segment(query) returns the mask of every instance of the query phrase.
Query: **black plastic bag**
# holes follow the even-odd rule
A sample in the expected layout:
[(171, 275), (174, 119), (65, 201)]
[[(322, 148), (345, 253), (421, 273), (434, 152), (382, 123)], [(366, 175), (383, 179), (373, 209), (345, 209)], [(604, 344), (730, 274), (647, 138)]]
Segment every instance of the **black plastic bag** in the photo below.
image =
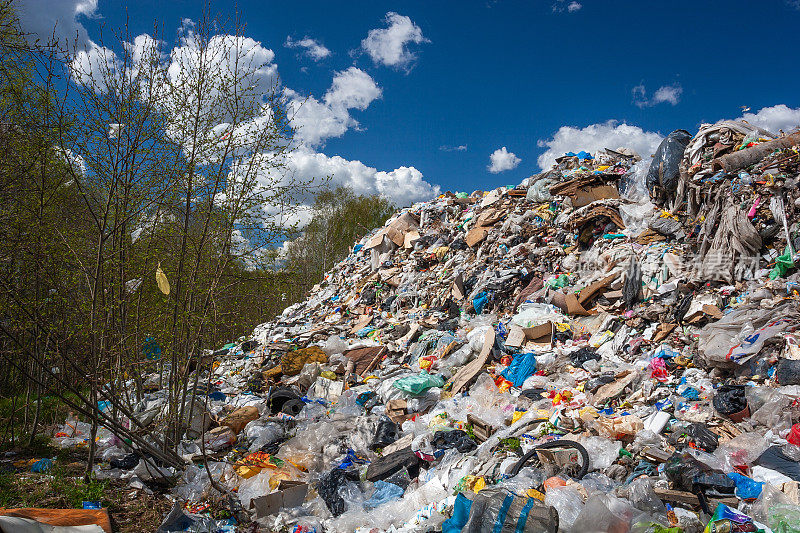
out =
[(125, 470), (130, 470), (137, 466), (139, 462), (139, 457), (136, 453), (132, 453), (126, 455), (119, 459), (110, 459), (110, 466), (113, 468), (117, 468)]
[(451, 431), (436, 431), (431, 444), (438, 450), (454, 448), (461, 453), (467, 453), (477, 448), (477, 444), (462, 430), (455, 430)]
[(796, 360), (781, 359), (778, 362), (775, 375), (776, 380), (781, 385), (796, 385), (800, 384), (800, 361)]
[(673, 313), (674, 321), (681, 324), (690, 306), (693, 299), (694, 293), (689, 293), (676, 305)]
[(345, 512), (345, 501), (338, 491), (349, 481), (358, 481), (358, 476), (357, 472), (350, 472), (339, 468), (335, 468), (328, 473), (322, 476), (316, 486), (316, 489), (319, 495), (325, 502), (331, 513), (335, 516), (339, 516)]
[(746, 399), (744, 386), (740, 385), (722, 385), (717, 390), (713, 400), (713, 406), (722, 415), (729, 415), (741, 412), (747, 408), (748, 404)]
[(384, 480), (396, 473), (405, 468), (408, 472), (410, 478), (416, 478), (419, 474), (420, 464), (420, 460), (413, 452), (410, 447), (393, 452), (374, 461), (369, 465), (366, 474), (366, 479), (369, 481)]
[(372, 444), (372, 449), (382, 448), (393, 443), (399, 439), (399, 432), (396, 424), (387, 416), (381, 416), (377, 424), (375, 433)]
[(576, 351), (570, 353), (569, 356), (573, 366), (578, 367), (583, 367), (584, 363), (590, 360), (600, 360), (601, 356), (597, 354), (594, 348), (587, 347), (583, 347)]
[(679, 166), (686, 148), (692, 137), (686, 130), (675, 130), (662, 141), (656, 152), (646, 177), (646, 184), (652, 198), (658, 200), (663, 199), (666, 194), (674, 192), (677, 188), (679, 176)]
[(637, 259), (633, 257), (630, 262), (624, 284), (623, 289), (623, 298), (627, 308), (629, 308), (639, 300), (639, 295), (641, 291), (642, 277), (641, 267)]
[(686, 430), (686, 434), (692, 441), (696, 447), (709, 453), (714, 452), (718, 446), (718, 442), (719, 436), (708, 429), (706, 425), (702, 423), (691, 423)]
[(594, 393), (601, 387), (606, 384), (614, 382), (617, 378), (612, 374), (604, 374), (594, 378), (587, 381), (584, 386), (584, 390), (587, 392)]
[(800, 463), (785, 454), (780, 446), (770, 446), (755, 462), (755, 464), (777, 471), (787, 476), (796, 481), (800, 481)]

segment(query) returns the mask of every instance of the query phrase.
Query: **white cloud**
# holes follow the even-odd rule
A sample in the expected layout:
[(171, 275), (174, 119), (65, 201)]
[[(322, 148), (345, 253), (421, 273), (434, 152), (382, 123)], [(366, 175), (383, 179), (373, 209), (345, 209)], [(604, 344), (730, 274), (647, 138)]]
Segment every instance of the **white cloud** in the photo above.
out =
[(756, 113), (745, 113), (740, 118), (752, 124), (777, 134), (781, 130), (788, 133), (800, 126), (800, 108), (791, 108), (783, 104), (763, 108)]
[(119, 61), (114, 51), (106, 47), (100, 46), (90, 40), (86, 48), (77, 51), (69, 66), (72, 79), (77, 83), (91, 87), (97, 92), (104, 92), (108, 90), (109, 83), (114, 83), (120, 68)]
[(448, 152), (458, 151), (460, 152), (467, 151), (468, 147), (466, 144), (464, 145), (459, 145), (455, 146), (443, 145), (439, 147), (440, 152), (441, 151)]
[(492, 173), (498, 173), (516, 168), (522, 160), (512, 152), (508, 152), (507, 148), (504, 146), (496, 150), (490, 155), (490, 165), (486, 168)]
[(78, 21), (79, 17), (93, 18), (97, 15), (98, 0), (18, 0), (16, 4), (21, 26), (31, 42), (38, 40), (43, 43), (49, 42), (54, 36), (61, 44), (70, 48), (74, 46), (81, 49), (88, 44), (88, 36), (85, 27)]
[(548, 169), (554, 163), (556, 158), (562, 156), (567, 152), (584, 150), (593, 154), (598, 150), (606, 148), (614, 149), (624, 147), (634, 150), (646, 160), (654, 153), (663, 138), (660, 134), (653, 132), (647, 132), (638, 127), (611, 120), (604, 123), (590, 125), (581, 129), (569, 126), (563, 126), (550, 139), (538, 141), (538, 146), (548, 149), (536, 159), (541, 169)]
[(662, 86), (654, 92), (652, 98), (647, 99), (647, 92), (644, 84), (640, 84), (632, 89), (632, 93), (634, 104), (641, 108), (654, 106), (663, 103), (668, 103), (674, 106), (679, 103), (683, 90), (680, 84), (676, 83), (668, 86)]
[(678, 103), (683, 90), (679, 83), (671, 86), (663, 86), (656, 90), (652, 99), (652, 105), (656, 105), (660, 103), (669, 103), (674, 106)]
[(298, 41), (294, 41), (289, 35), (283, 45), (288, 48), (299, 48), (303, 49), (303, 53), (315, 61), (319, 61), (331, 55), (331, 51), (326, 47), (316, 40), (307, 36)]
[(330, 88), (319, 102), (314, 96), (305, 97), (288, 88), (284, 91), (288, 99), (289, 113), (292, 123), (296, 127), (299, 140), (310, 146), (321, 146), (327, 138), (342, 136), (349, 128), (358, 128), (358, 123), (349, 113), (350, 109), (365, 110), (375, 99), (380, 98), (382, 91), (369, 75), (356, 67), (351, 67), (335, 74)]
[(382, 92), (373, 79), (365, 72), (355, 67), (351, 67), (335, 74), (330, 88), (324, 97), (325, 103), (332, 107), (340, 106), (348, 109), (352, 108), (362, 110), (366, 109), (372, 101), (380, 97)]
[(552, 6), (552, 11), (555, 13), (562, 13), (566, 11), (570, 13), (574, 13), (578, 11), (583, 7), (581, 3), (574, 1), (567, 3), (567, 0), (557, 0)]
[(417, 56), (406, 47), (410, 43), (420, 44), (430, 41), (423, 36), (422, 31), (409, 17), (400, 15), (394, 12), (388, 12), (385, 19), (389, 27), (369, 30), (367, 37), (361, 43), (362, 49), (370, 56), (374, 63), (408, 70)]
[(289, 170), (289, 176), (301, 181), (330, 177), (332, 185), (342, 185), (351, 187), (357, 194), (380, 194), (389, 198), (398, 205), (408, 205), (417, 201), (429, 199), (439, 194), (441, 188), (424, 180), (422, 173), (413, 166), (402, 166), (390, 171), (380, 171), (357, 160), (348, 160), (339, 156), (330, 156), (317, 152), (306, 146), (302, 146), (287, 154), (286, 163)]

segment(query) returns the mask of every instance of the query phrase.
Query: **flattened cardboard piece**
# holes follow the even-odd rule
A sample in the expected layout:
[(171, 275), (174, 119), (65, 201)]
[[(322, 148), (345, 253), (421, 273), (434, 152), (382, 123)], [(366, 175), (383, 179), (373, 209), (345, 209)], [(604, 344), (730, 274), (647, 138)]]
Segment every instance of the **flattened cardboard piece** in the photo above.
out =
[(657, 327), (655, 333), (653, 337), (653, 343), (659, 343), (665, 339), (674, 331), (678, 324), (672, 323), (660, 323)]
[(578, 301), (578, 297), (573, 293), (565, 295), (565, 302), (568, 314), (572, 315), (583, 316), (590, 316), (591, 312), (590, 314)]
[(387, 455), (400, 450), (411, 447), (413, 440), (413, 434), (407, 434), (407, 435), (383, 448), (382, 455)]
[(611, 284), (617, 277), (616, 275), (611, 275), (597, 281), (582, 289), (578, 295), (578, 303), (583, 307), (603, 290)]
[(405, 232), (402, 231), (392, 226), (388, 226), (385, 230), (386, 235), (396, 246), (400, 247), (404, 246), (405, 240)]
[(494, 225), (498, 221), (502, 218), (503, 214), (502, 212), (494, 208), (490, 208), (482, 212), (478, 217), (476, 221), (476, 226), (482, 227), (486, 227)]
[(457, 300), (461, 300), (466, 297), (462, 273), (458, 273), (453, 281), (453, 285), (451, 291), (452, 296)]
[(350, 332), (351, 336), (355, 334), (362, 329), (370, 324), (373, 318), (373, 315), (362, 315), (352, 328)]
[(388, 227), (390, 227), (399, 231), (405, 233), (410, 231), (419, 229), (419, 222), (414, 216), (407, 212), (405, 212), (390, 223)]
[(467, 234), (465, 240), (466, 244), (470, 247), (473, 247), (479, 243), (484, 240), (488, 233), (488, 228), (478, 226), (471, 229)]
[(282, 480), (276, 492), (252, 499), (250, 505), (250, 510), (255, 510), (257, 518), (266, 517), (277, 513), (283, 508), (293, 508), (301, 505), (305, 499), (309, 489), (309, 485), (303, 482)]
[(537, 456), (542, 463), (547, 463), (554, 464), (560, 467), (564, 467), (579, 464), (582, 459), (577, 449), (564, 447), (566, 448), (556, 448), (536, 450)]
[(520, 348), (525, 340), (526, 335), (522, 328), (516, 325), (512, 325), (506, 340), (505, 343), (506, 346), (516, 348)]
[(384, 242), (385, 232), (382, 230), (370, 239), (364, 247), (366, 251), (379, 246)]
[(405, 234), (403, 247), (407, 249), (412, 248), (415, 241), (419, 240), (420, 236), (419, 231), (414, 230)]
[(585, 206), (597, 200), (608, 199), (619, 199), (619, 194), (616, 187), (608, 185), (599, 185), (601, 186), (583, 187), (577, 189), (574, 194), (570, 195), (574, 207), (577, 208)]
[(344, 351), (343, 355), (354, 363), (353, 371), (357, 374), (360, 375), (369, 369), (376, 357), (377, 357), (384, 352), (385, 348), (384, 346), (370, 346)]
[(390, 400), (386, 405), (386, 413), (388, 417), (398, 424), (402, 424), (407, 418), (409, 418), (406, 412), (407, 406), (407, 401), (404, 399), (397, 399), (395, 400)]
[(620, 377), (613, 382), (601, 386), (595, 394), (593, 400), (596, 405), (602, 404), (609, 400), (613, 399), (620, 395), (623, 391), (636, 377), (636, 373), (632, 372), (628, 372), (628, 373)]
[(493, 329), (489, 329), (486, 334), (484, 345), (478, 357), (461, 368), (452, 379), (453, 386), (450, 391), (454, 394), (461, 392), (481, 370), (486, 363), (494, 345), (495, 337), (495, 333)]

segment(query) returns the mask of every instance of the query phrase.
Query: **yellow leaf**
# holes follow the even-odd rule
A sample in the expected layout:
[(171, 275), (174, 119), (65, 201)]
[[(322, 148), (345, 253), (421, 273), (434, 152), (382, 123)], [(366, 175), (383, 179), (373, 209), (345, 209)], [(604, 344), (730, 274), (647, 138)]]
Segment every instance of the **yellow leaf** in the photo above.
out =
[(162, 270), (159, 263), (156, 270), (156, 279), (159, 290), (165, 295), (169, 295), (170, 291), (170, 287), (169, 282), (166, 276)]

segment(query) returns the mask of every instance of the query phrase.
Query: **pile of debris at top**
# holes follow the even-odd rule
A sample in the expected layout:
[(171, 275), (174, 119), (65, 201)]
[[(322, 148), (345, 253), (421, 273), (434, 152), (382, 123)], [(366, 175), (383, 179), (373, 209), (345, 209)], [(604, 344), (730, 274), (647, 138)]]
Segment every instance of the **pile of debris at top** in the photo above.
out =
[[(182, 531), (214, 520), (193, 510), (225, 490), (264, 531), (566, 531), (665, 532), (800, 531), (800, 319), (798, 286), (800, 133), (778, 137), (741, 121), (704, 125), (695, 137), (680, 129), (664, 139), (652, 161), (624, 148), (565, 154), (551, 169), (510, 188), (451, 194), (404, 209), (363, 240), (300, 302), (257, 329), (248, 341), (216, 352), (206, 401), (213, 429), (204, 426), (179, 445), (187, 464), (173, 492), (179, 503), (161, 530)], [(144, 479), (147, 470), (135, 459), (115, 472)], [(101, 453), (107, 458), (132, 452), (118, 442)], [(213, 460), (198, 466), (200, 443), (213, 453)], [(141, 414), (160, 397), (158, 391), (142, 400)]]

